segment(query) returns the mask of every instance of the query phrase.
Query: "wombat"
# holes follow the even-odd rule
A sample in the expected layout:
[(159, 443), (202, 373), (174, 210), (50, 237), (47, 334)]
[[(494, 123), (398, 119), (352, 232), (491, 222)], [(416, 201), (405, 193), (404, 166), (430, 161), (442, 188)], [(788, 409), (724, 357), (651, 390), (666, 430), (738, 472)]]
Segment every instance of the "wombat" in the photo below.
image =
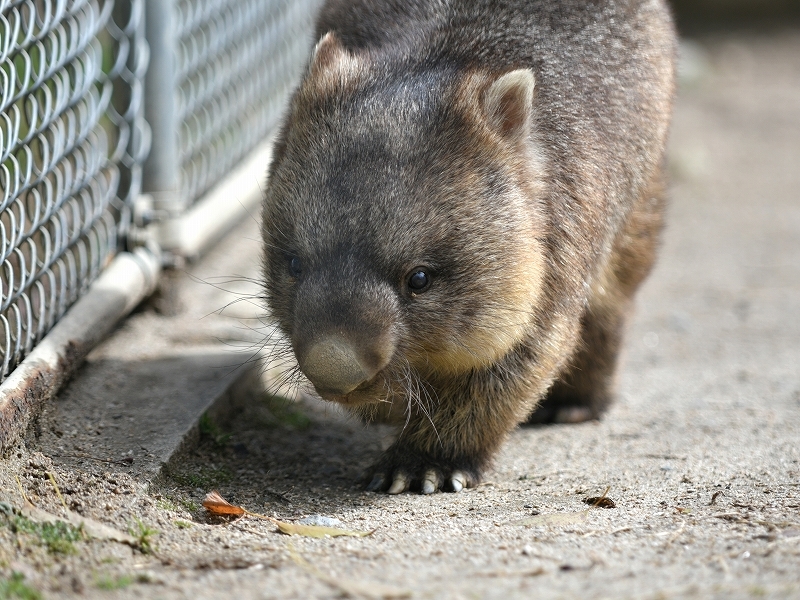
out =
[(367, 421), (378, 420), (398, 424), (398, 438), (369, 471), (367, 489), (392, 493), (454, 491), (474, 485), (510, 431), (521, 422), (579, 421), (598, 417), (610, 402), (621, 335), (635, 291), (652, 266), (662, 224), (664, 155), (674, 89), (675, 32), (663, 0), (330, 0), (321, 8), (312, 58), (291, 102), (275, 146), (263, 206), (264, 275), (268, 306), (303, 372), (322, 398), (340, 403)]

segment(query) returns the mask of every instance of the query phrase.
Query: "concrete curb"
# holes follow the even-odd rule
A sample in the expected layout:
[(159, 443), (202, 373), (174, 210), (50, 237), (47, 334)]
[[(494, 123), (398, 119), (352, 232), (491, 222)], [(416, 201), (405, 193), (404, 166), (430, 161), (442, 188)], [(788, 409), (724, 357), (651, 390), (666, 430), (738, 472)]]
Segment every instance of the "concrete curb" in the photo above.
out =
[[(166, 353), (122, 365), (118, 361), (92, 357), (74, 380), (59, 394), (58, 401), (47, 406), (37, 430), (42, 431), (58, 431), (61, 435), (47, 453), (75, 464), (100, 462), (121, 467), (143, 483), (151, 483), (169, 463), (178, 471), (181, 459), (196, 448), (203, 434), (202, 416), (208, 414), (213, 427), (233, 414), (244, 402), (262, 389), (258, 383), (257, 368), (228, 369), (231, 357), (217, 348), (206, 346), (184, 352)], [(113, 335), (103, 347), (120, 345), (121, 341)], [(96, 393), (110, 382), (107, 395)], [(95, 420), (96, 416), (104, 413), (103, 419)]]
[(118, 322), (155, 290), (160, 266), (159, 259), (146, 250), (140, 249), (132, 253), (121, 253), (90, 287), (88, 293), (76, 303), (3, 383), (0, 389), (0, 455), (5, 455), (19, 442), (31, 422), (40, 412), (44, 404), (54, 396), (82, 362), (92, 348), (110, 332)]
[(145, 482), (151, 482), (176, 455), (194, 448), (200, 437), (200, 419), (207, 412), (214, 423), (234, 413), (237, 407), (265, 389), (260, 379), (258, 352), (266, 339), (264, 313), (259, 301), (258, 266), (258, 225), (252, 220), (244, 220), (224, 240), (187, 269), (165, 272), (159, 282), (159, 291), (144, 309), (134, 313), (87, 356), (83, 366), (52, 402), (47, 402), (34, 426), (29, 429), (25, 440), (78, 469), (100, 464), (114, 465)]

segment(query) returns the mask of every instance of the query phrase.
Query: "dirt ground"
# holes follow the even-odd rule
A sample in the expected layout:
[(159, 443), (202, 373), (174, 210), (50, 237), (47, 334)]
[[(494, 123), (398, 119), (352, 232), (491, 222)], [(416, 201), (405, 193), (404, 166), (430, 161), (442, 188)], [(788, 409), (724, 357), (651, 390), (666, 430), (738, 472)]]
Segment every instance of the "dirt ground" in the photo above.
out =
[[(71, 422), (70, 403), (81, 401), (69, 387), (43, 416), (19, 451), (0, 464), (0, 598), (404, 598), (800, 598), (800, 165), (800, 30), (768, 34), (736, 34), (700, 39), (683, 47), (687, 60), (671, 138), (672, 208), (660, 263), (640, 295), (620, 377), (618, 402), (600, 423), (518, 429), (505, 446), (483, 486), (457, 494), (387, 496), (363, 492), (355, 481), (386, 443), (388, 430), (365, 427), (310, 399), (294, 404), (240, 392), (235, 410), (213, 412), (201, 423), (199, 444), (187, 446), (152, 480), (159, 465), (157, 451), (138, 459), (148, 447), (136, 419), (111, 413), (103, 393), (97, 392), (97, 421)], [(190, 294), (180, 300), (183, 316), (166, 329), (169, 298), (157, 298), (134, 315), (100, 354), (113, 358), (114, 377), (102, 376), (109, 390), (125, 378), (135, 338), (153, 354), (166, 334), (188, 346), (226, 348), (216, 340), (257, 343), (261, 334), (215, 318), (203, 320)], [(309, 538), (280, 534), (272, 522), (250, 516), (227, 522), (210, 519), (199, 504), (211, 488), (248, 510), (288, 521), (315, 515), (338, 519), (346, 529), (374, 532), (368, 537)], [(65, 512), (50, 475), (71, 511), (133, 535), (129, 544), (88, 537), (89, 527), (44, 526), (19, 515), (23, 493), (38, 507), (60, 516)], [(249, 247), (256, 267), (256, 226), (251, 222), (221, 249)], [(130, 455), (106, 452), (103, 440), (114, 431), (128, 432)], [(198, 284), (217, 306), (227, 302), (218, 289)], [(586, 504), (586, 499), (605, 494), (615, 508)], [(156, 388), (146, 393), (162, 404), (170, 400)]]

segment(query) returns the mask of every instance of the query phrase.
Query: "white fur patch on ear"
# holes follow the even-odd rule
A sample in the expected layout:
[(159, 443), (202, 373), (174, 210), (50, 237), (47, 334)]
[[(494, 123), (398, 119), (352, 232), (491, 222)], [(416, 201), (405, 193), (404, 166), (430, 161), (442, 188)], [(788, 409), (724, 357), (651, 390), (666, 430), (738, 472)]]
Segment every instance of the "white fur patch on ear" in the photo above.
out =
[(354, 67), (356, 63), (355, 58), (342, 44), (335, 32), (329, 31), (320, 40), (316, 45), (313, 52), (311, 62), (311, 74), (318, 77), (337, 72), (344, 72), (348, 71)]
[(533, 72), (529, 69), (519, 69), (507, 73), (501, 76), (491, 84), (485, 93), (483, 101), (485, 114), (491, 125), (507, 137), (520, 138), (529, 134), (532, 116), (533, 98), (535, 79)]

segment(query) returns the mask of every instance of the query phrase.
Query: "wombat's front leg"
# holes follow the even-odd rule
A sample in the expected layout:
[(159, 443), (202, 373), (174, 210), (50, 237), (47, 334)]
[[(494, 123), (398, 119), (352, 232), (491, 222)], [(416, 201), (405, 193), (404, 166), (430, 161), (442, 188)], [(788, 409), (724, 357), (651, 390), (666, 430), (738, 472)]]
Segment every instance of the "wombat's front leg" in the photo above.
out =
[(472, 373), (462, 385), (452, 382), (439, 387), (444, 390), (451, 389), (459, 391), (439, 395), (435, 406), (425, 410), (412, 408), (411, 418), (402, 428), (397, 440), (367, 472), (368, 491), (386, 491), (392, 495), (411, 490), (429, 494), (438, 490), (458, 492), (467, 487), (473, 487), (479, 483), (483, 471), (508, 434), (524, 417), (526, 409), (520, 397), (532, 397), (529, 390), (516, 390), (516, 384), (507, 381), (500, 384), (492, 373)]
[(378, 462), (369, 469), (368, 473), (371, 477), (366, 488), (369, 491), (384, 491), (390, 494), (397, 494), (410, 490), (419, 491), (426, 495), (438, 490), (458, 492), (467, 487), (472, 487), (479, 482), (481, 470), (479, 465), (486, 461), (487, 456), (444, 456), (444, 452), (437, 454), (429, 453), (400, 438), (382, 455)]

